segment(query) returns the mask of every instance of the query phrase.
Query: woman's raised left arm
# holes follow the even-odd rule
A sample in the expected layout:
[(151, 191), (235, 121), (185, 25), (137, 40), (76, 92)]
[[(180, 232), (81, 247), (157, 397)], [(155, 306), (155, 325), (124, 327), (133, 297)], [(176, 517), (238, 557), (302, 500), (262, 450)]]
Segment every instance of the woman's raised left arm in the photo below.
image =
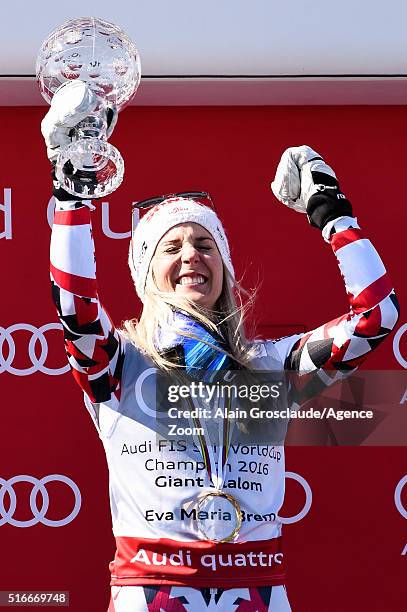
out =
[(316, 152), (307, 146), (288, 149), (283, 155), (272, 188), (277, 198), (285, 204), (301, 212), (306, 212), (311, 225), (319, 227), (325, 240), (329, 242), (336, 257), (344, 282), (350, 308), (347, 313), (308, 332), (276, 341), (275, 346), (286, 369), (306, 373), (319, 369), (348, 371), (358, 367), (366, 358), (386, 337), (397, 323), (399, 312), (397, 299), (391, 281), (377, 252), (369, 240), (364, 237), (356, 220), (352, 215), (351, 204), (342, 193), (333, 171)]

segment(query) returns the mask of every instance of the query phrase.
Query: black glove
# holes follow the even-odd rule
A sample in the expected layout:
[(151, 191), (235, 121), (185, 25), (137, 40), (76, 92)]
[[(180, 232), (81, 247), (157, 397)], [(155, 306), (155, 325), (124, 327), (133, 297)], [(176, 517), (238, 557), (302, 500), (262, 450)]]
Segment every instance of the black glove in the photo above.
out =
[(327, 223), (341, 216), (353, 216), (351, 203), (341, 191), (337, 180), (330, 175), (319, 171), (312, 171), (311, 167), (311, 175), (317, 191), (309, 198), (306, 210), (309, 221), (312, 226), (323, 229)]

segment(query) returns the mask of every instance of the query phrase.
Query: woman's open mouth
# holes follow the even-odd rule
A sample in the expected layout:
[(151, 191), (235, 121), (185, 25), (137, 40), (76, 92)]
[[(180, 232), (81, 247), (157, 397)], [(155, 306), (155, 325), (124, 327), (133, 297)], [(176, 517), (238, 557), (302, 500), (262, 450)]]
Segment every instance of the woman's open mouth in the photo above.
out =
[(202, 285), (206, 283), (208, 279), (203, 275), (201, 274), (192, 274), (194, 275), (188, 274), (190, 275), (183, 275), (178, 278), (176, 282), (177, 285), (186, 286), (193, 286)]

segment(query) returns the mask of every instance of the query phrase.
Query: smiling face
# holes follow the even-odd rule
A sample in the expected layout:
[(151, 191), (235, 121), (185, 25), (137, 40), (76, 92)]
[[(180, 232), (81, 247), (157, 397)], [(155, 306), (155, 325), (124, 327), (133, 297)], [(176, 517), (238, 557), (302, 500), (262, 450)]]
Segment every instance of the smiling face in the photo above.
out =
[(163, 236), (158, 244), (151, 263), (153, 275), (157, 286), (160, 291), (170, 292), (172, 291), (181, 296), (187, 297), (195, 303), (207, 309), (212, 309), (221, 295), (223, 282), (223, 264), (222, 259), (212, 235), (198, 223), (183, 223), (172, 228)]

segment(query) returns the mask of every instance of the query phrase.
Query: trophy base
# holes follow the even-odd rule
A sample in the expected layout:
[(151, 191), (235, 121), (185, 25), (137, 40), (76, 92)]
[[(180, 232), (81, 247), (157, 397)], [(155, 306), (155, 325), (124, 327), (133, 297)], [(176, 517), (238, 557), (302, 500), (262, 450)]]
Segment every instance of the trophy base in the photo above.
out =
[(83, 138), (74, 142), (62, 150), (56, 164), (56, 177), (62, 188), (75, 197), (88, 199), (97, 198), (109, 195), (117, 189), (123, 181), (124, 171), (124, 164), (122, 156), (117, 149), (108, 142), (95, 138)]

